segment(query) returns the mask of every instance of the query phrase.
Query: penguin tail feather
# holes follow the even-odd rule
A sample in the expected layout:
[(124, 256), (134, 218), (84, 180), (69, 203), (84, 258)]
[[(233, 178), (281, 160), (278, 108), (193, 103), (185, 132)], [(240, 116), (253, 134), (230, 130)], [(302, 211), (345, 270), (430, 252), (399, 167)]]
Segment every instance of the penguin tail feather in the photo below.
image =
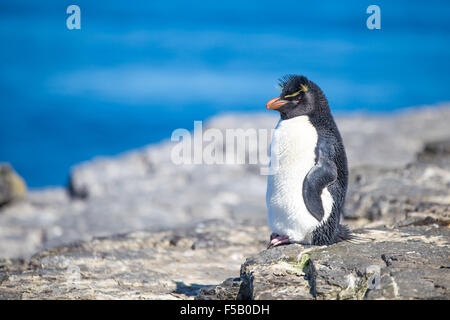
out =
[(339, 224), (338, 229), (337, 240), (338, 242), (343, 241), (347, 241), (356, 240), (357, 238), (354, 234), (353, 235), (348, 227), (349, 226)]

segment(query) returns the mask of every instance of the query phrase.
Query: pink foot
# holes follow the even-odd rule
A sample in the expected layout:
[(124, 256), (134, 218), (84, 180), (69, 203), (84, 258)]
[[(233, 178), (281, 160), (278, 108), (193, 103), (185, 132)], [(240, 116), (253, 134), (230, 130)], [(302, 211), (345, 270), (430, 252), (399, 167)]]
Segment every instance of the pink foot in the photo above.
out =
[(267, 248), (272, 248), (279, 245), (284, 244), (290, 243), (289, 237), (287, 236), (281, 236), (277, 234), (273, 233), (272, 233), (270, 238), (271, 240)]

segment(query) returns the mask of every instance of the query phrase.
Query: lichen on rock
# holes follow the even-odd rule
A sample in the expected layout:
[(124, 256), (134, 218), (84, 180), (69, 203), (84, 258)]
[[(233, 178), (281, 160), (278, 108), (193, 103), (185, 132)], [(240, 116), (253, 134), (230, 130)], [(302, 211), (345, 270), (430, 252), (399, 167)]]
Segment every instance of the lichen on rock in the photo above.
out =
[(5, 163), (0, 163), (0, 206), (4, 205), (16, 200), (22, 199), (25, 197), (27, 188), (25, 182), (14, 170), (9, 164)]

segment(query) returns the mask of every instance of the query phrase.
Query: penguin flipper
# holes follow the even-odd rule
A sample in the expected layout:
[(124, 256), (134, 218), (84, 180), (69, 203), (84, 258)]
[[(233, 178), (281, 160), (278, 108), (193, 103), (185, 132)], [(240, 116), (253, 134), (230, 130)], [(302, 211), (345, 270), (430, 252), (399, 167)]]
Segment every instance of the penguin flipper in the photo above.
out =
[(303, 184), (302, 193), (305, 204), (309, 212), (319, 221), (321, 221), (324, 215), (324, 210), (322, 202), (321, 196), (323, 189), (333, 182), (337, 179), (337, 168), (334, 162), (330, 161), (319, 161), (309, 172), (305, 178)]

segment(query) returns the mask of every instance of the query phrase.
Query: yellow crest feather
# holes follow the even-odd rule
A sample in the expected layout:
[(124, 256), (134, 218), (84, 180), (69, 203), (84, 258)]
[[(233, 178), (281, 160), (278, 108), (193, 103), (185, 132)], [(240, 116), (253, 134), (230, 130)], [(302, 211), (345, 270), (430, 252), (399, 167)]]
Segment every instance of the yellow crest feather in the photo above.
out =
[(308, 91), (308, 87), (302, 84), (301, 87), (302, 88), (298, 91), (292, 94), (288, 95), (285, 96), (285, 98), (293, 97), (296, 96), (302, 92), (306, 92)]

